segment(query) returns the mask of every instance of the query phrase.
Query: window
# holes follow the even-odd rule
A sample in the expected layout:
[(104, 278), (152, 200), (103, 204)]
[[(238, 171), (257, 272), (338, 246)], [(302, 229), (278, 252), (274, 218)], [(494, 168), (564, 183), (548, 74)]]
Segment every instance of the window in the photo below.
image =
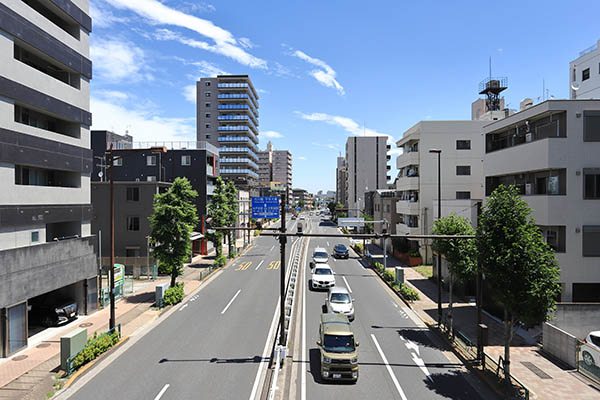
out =
[(471, 141), (469, 140), (457, 140), (456, 143), (456, 149), (459, 150), (470, 150), (471, 148)]
[(600, 142), (600, 111), (584, 111), (584, 142)]
[(206, 139), (210, 139), (211, 137), (211, 135), (206, 135), (206, 137), (205, 135)]
[(126, 197), (127, 201), (132, 201), (136, 202), (139, 201), (139, 188), (137, 187), (127, 187), (126, 192)]
[(205, 92), (205, 97), (211, 97), (211, 92)]
[(572, 302), (600, 302), (600, 283), (572, 283), (572, 295), (573, 293)]
[(127, 230), (130, 231), (139, 231), (139, 217), (135, 216), (136, 217), (129, 216), (131, 217), (127, 217)]
[(583, 257), (600, 257), (600, 226), (583, 226), (582, 232), (583, 240)]
[(208, 129), (210, 129), (211, 128), (211, 124), (205, 124), (205, 128)]
[(30, 51), (19, 45), (15, 41), (14, 46), (14, 58), (19, 61), (32, 67), (43, 73), (71, 86), (77, 89), (80, 89), (80, 83), (81, 79), (79, 74), (71, 72), (63, 68), (61, 64), (55, 63), (42, 58)]
[(469, 166), (456, 166), (456, 175), (471, 175), (471, 167)]
[(211, 114), (210, 113), (206, 113), (205, 116), (205, 118), (211, 118)]
[(539, 226), (539, 227), (544, 238), (547, 243), (555, 252), (562, 253), (566, 252), (566, 226)]
[(138, 247), (132, 246), (126, 248), (126, 257), (139, 257), (140, 255), (140, 248)]
[(54, 117), (44, 113), (36, 111), (20, 105), (16, 104), (14, 106), (14, 121), (22, 124), (72, 137), (79, 138), (81, 134), (81, 124), (72, 122)]
[(206, 81), (205, 84), (205, 86), (209, 87), (210, 85), (211, 87), (211, 82), (210, 81)]
[(584, 81), (590, 78), (590, 69), (588, 68), (582, 71), (582, 81)]
[(35, 232), (31, 232), (31, 243), (34, 243), (39, 242), (39, 231), (33, 231)]
[(117, 158), (113, 158), (113, 166), (122, 166), (123, 164), (123, 158), (119, 157)]
[(576, 75), (576, 68), (573, 68), (573, 70), (572, 81), (575, 82), (577, 80)]
[(583, 169), (584, 179), (584, 199), (600, 199), (600, 168), (596, 168), (592, 169)]
[(146, 157), (147, 165), (148, 166), (156, 166), (156, 157), (155, 155), (151, 155)]
[(191, 156), (189, 155), (182, 155), (181, 160), (181, 165), (184, 166), (190, 166), (191, 164)]
[(211, 103), (205, 103), (205, 107), (208, 108), (210, 108), (211, 107)]
[(457, 191), (456, 194), (456, 199), (459, 200), (466, 199), (470, 199), (471, 197), (471, 193), (468, 191)]
[(147, 176), (147, 181), (150, 182), (155, 182), (157, 181), (156, 176)]

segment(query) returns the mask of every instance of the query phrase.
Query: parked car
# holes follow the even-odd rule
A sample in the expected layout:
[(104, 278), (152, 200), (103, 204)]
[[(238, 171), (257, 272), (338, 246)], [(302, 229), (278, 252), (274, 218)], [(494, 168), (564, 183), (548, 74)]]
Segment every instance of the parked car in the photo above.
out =
[(348, 291), (345, 287), (335, 286), (329, 289), (326, 300), (326, 308), (328, 313), (340, 314), (347, 316), (350, 321), (354, 321), (355, 313), (353, 303), (354, 300), (351, 297)]
[(61, 325), (77, 318), (77, 313), (78, 309), (75, 301), (68, 299), (60, 299), (47, 303), (38, 303), (31, 304), (31, 311), (30, 318), (33, 322), (37, 322), (46, 327)]
[(296, 220), (297, 218), (297, 216), (296, 215), (292, 215), (291, 220)]
[(349, 258), (349, 252), (346, 246), (342, 244), (336, 244), (334, 247), (333, 256), (336, 258)]
[[(584, 341), (592, 349), (584, 349), (582, 352), (582, 361), (588, 366), (600, 366), (600, 331), (593, 331), (588, 334)], [(596, 350), (595, 352), (592, 350)]]
[(327, 250), (324, 248), (318, 247), (314, 249), (313, 258), (313, 262), (316, 264), (323, 263), (327, 263), (329, 258)]
[(335, 278), (332, 270), (329, 265), (325, 264), (316, 264), (312, 272), (311, 281), (311, 285), (312, 289), (326, 289), (335, 286)]
[(359, 374), (358, 355), (357, 349), (359, 342), (355, 340), (354, 332), (350, 323), (346, 317), (342, 315), (325, 313), (321, 315), (321, 322), (319, 328), (319, 339), (316, 344), (320, 347), (320, 371), (322, 379), (356, 382)]

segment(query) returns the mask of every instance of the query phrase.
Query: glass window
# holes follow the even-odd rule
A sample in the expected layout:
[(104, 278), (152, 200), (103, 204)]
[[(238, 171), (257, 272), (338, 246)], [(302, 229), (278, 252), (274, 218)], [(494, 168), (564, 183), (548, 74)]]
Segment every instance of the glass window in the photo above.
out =
[(119, 158), (113, 158), (113, 166), (122, 166), (123, 164), (123, 160), (120, 156)]
[(135, 216), (129, 216), (131, 217), (127, 217), (127, 230), (130, 231), (139, 231), (139, 217)]
[(206, 87), (211, 86), (211, 82), (210, 81), (206, 81), (205, 84), (205, 86), (208, 86)]
[(471, 167), (469, 166), (456, 166), (456, 175), (471, 175)]
[(189, 155), (183, 155), (181, 158), (181, 165), (184, 166), (190, 166), (191, 164), (191, 156)]
[(205, 97), (211, 97), (211, 92), (205, 92)]
[(543, 236), (547, 243), (555, 252), (562, 253), (566, 252), (566, 226), (539, 226)]
[(147, 162), (147, 166), (156, 166), (156, 157), (155, 155), (151, 155), (146, 157)]
[(600, 257), (600, 226), (583, 226), (583, 257)]
[(211, 118), (211, 114), (209, 113), (205, 113), (205, 118)]
[(595, 169), (584, 169), (584, 199), (600, 199), (600, 168)]
[(211, 124), (205, 124), (205, 128), (208, 129), (210, 129), (211, 128)]
[(590, 78), (590, 69), (588, 68), (582, 71), (582, 81), (584, 81)]
[(457, 191), (456, 194), (456, 198), (457, 200), (464, 199), (470, 199), (471, 197), (471, 193), (468, 191)]
[(39, 242), (39, 231), (33, 231), (35, 232), (31, 232), (31, 243), (34, 243)]
[(206, 139), (210, 139), (211, 137), (211, 135), (206, 135), (206, 137), (205, 135)]
[(127, 201), (135, 201), (135, 202), (139, 201), (139, 188), (137, 187), (128, 187), (126, 190), (126, 197)]
[(584, 142), (596, 142), (600, 141), (600, 111), (584, 111)]
[(211, 103), (205, 103), (205, 107), (208, 108), (210, 108), (211, 107)]
[(157, 176), (147, 176), (147, 181), (150, 182), (155, 182), (157, 180), (156, 177)]
[(28, 330), (27, 327), (27, 308), (26, 301), (17, 305), (8, 308), (7, 316), (8, 318), (7, 340), (8, 344), (8, 355), (11, 355), (27, 345)]
[(471, 149), (471, 141), (469, 140), (457, 140), (456, 143), (456, 149), (459, 150), (467, 150)]

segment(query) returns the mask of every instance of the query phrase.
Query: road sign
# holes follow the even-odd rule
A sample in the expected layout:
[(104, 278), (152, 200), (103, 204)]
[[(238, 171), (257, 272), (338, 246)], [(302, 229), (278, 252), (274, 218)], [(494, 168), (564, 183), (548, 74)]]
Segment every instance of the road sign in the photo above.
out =
[(279, 197), (275, 196), (270, 196), (266, 197), (252, 197), (252, 218), (274, 219), (280, 217), (279, 210)]
[(364, 225), (364, 218), (338, 218), (338, 226), (341, 227), (363, 227)]
[(297, 207), (296, 210), (299, 211), (302, 209), (299, 207)]
[(115, 284), (116, 284), (124, 279), (124, 272), (125, 266), (121, 264), (114, 264), (114, 280)]

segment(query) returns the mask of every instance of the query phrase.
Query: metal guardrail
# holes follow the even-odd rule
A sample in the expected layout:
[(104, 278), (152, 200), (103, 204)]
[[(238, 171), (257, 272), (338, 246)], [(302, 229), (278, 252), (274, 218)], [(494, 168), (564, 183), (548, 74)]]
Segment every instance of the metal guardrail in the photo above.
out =
[(78, 367), (74, 369), (73, 364), (74, 359), (82, 352), (86, 349), (90, 347), (102, 338), (106, 336), (111, 335), (118, 330), (119, 334), (119, 338), (121, 338), (121, 324), (120, 324), (99, 336), (85, 345), (81, 350), (71, 357), (67, 358), (67, 375), (71, 375), (72, 372), (76, 369), (85, 364), (83, 364)]

